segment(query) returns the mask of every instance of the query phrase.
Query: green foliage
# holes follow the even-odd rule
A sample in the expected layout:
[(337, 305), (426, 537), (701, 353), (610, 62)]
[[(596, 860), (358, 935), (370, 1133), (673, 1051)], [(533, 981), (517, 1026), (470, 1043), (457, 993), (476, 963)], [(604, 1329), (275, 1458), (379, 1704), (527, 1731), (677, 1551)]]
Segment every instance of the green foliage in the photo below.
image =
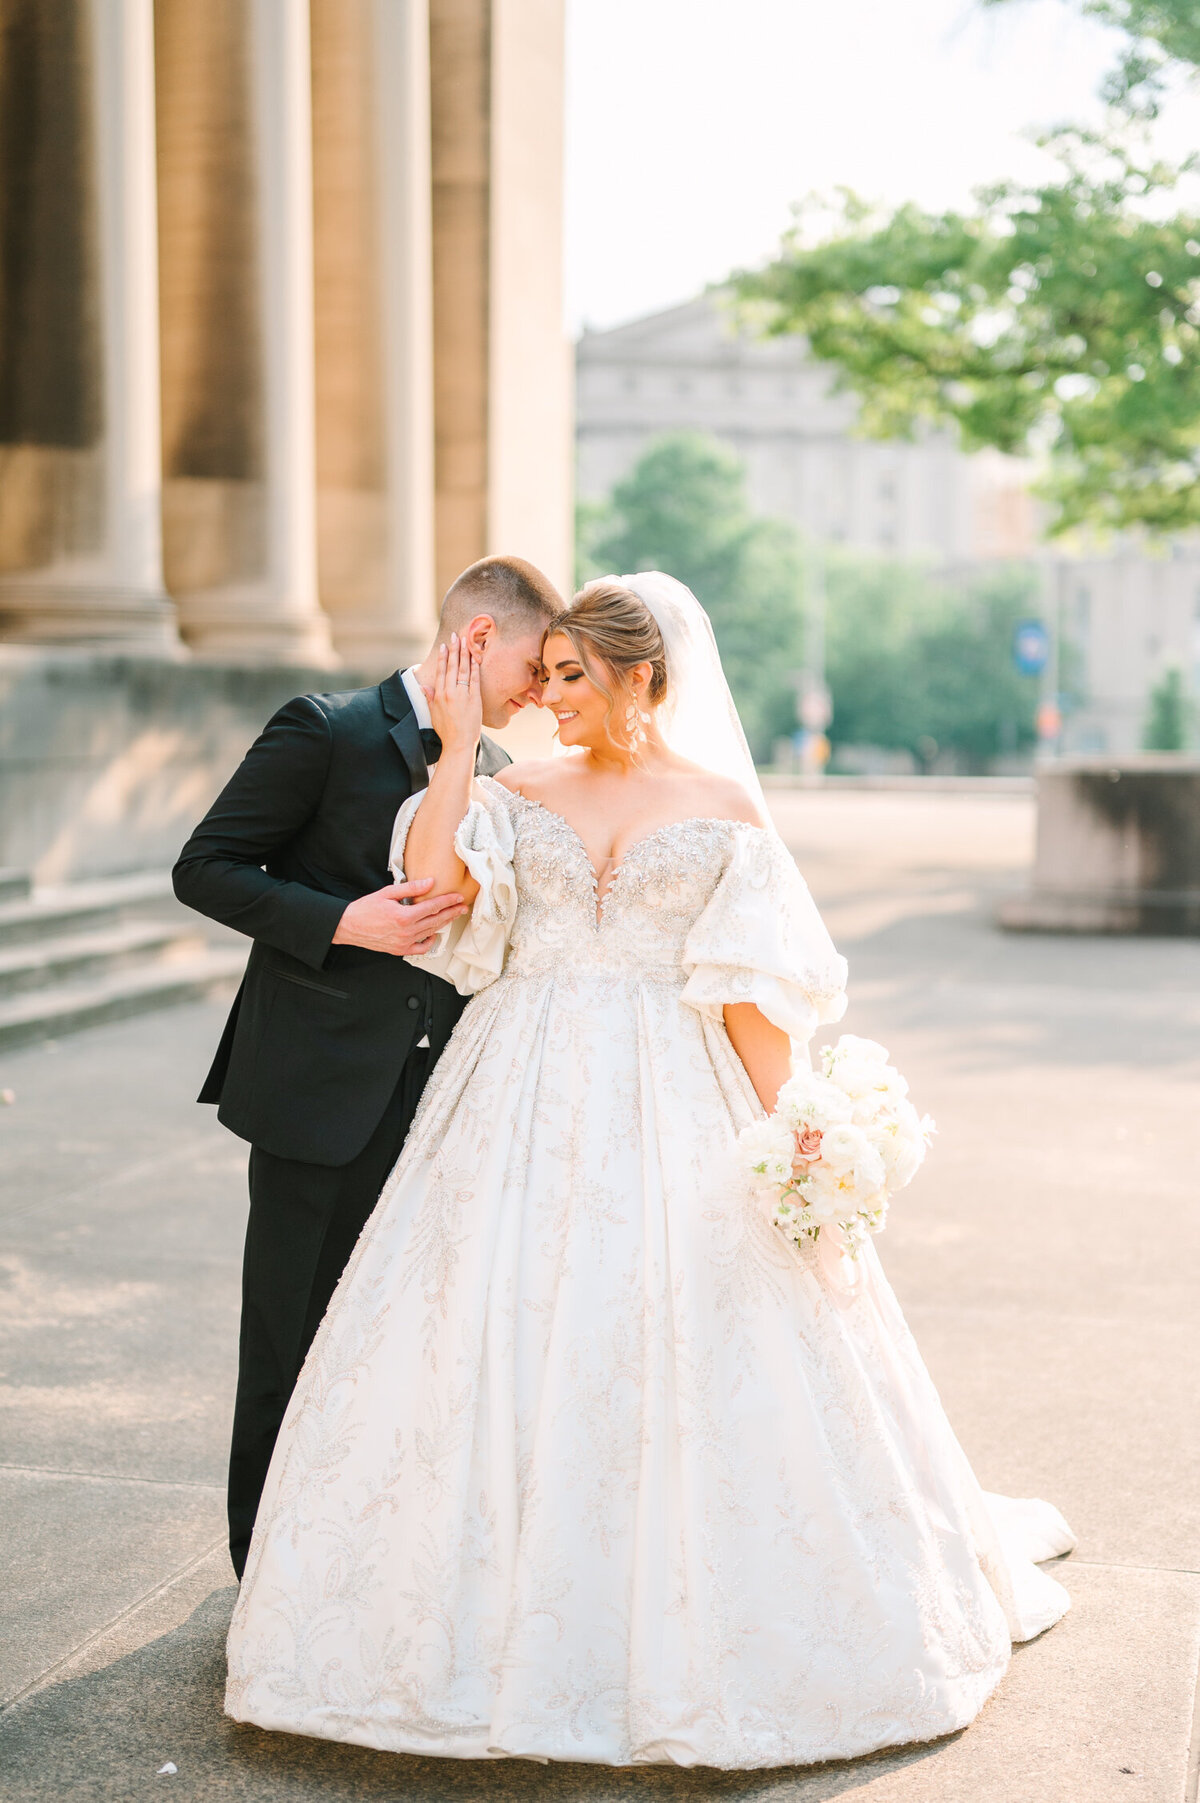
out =
[(1150, 693), (1148, 713), (1143, 733), (1143, 748), (1154, 751), (1180, 751), (1188, 748), (1190, 709), (1184, 687), (1182, 673), (1178, 667), (1169, 667)]
[(830, 563), (827, 573), (828, 607), (826, 631), (827, 676), (835, 704), (831, 736), (834, 744), (867, 744), (908, 751), (925, 767), (938, 752), (951, 754), (960, 769), (983, 771), (995, 757), (1026, 748), (1034, 741), (1038, 680), (1018, 674), (1011, 657), (1015, 625), (1034, 610), (1035, 576), (1027, 567), (998, 566), (964, 579), (938, 579), (920, 565), (842, 555)]
[(592, 531), (582, 576), (661, 569), (689, 585), (709, 613), (730, 684), (755, 757), (769, 760), (774, 739), (795, 729), (795, 693), (789, 674), (800, 667), (802, 655), (803, 567), (797, 536), (785, 523), (754, 517), (746, 500), (742, 465), (732, 453), (704, 434), (678, 433), (657, 439), (613, 492), (607, 525)]
[(574, 580), (576, 589), (597, 572), (594, 545), (609, 523), (609, 511), (605, 503), (578, 499), (575, 508), (575, 538)]
[(1057, 137), (1064, 178), (1029, 190), (1006, 183), (980, 195), (979, 212), (930, 214), (909, 204), (881, 217), (845, 193), (833, 234), (824, 243), (806, 247), (802, 215), (773, 264), (736, 280), (748, 317), (770, 334), (799, 332), (862, 400), (862, 428), (877, 437), (913, 436), (926, 426), (956, 426), (963, 446), (1050, 457), (1042, 492), (1056, 507), (1058, 531), (1082, 522), (1173, 531), (1200, 524), (1200, 220), (1186, 213), (1164, 219), (1146, 213), (1146, 196), (1171, 189), (1179, 174), (1160, 165), (1146, 167), (1075, 132)]
[[(1200, 66), (1200, 13), (1195, 0), (1080, 0), (1081, 12), (1123, 30), (1129, 39), (1102, 91), (1107, 101), (1147, 117), (1155, 116), (1171, 65)], [(1010, 4), (1012, 0), (983, 0), (986, 5)]]

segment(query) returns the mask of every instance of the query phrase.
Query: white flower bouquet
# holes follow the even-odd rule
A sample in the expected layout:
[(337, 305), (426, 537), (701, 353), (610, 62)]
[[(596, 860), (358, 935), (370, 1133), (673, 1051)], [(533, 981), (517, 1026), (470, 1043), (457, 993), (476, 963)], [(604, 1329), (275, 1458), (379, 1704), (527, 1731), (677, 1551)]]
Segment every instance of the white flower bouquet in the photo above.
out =
[(908, 1098), (906, 1081), (889, 1062), (887, 1050), (871, 1040), (845, 1035), (821, 1052), (821, 1071), (798, 1071), (780, 1090), (775, 1113), (741, 1132), (739, 1141), (750, 1175), (772, 1201), (772, 1221), (796, 1245), (825, 1233), (839, 1240), (844, 1251), (855, 1258), (868, 1236), (883, 1231), (890, 1197), (913, 1179), (936, 1127), (929, 1116), (919, 1117)]

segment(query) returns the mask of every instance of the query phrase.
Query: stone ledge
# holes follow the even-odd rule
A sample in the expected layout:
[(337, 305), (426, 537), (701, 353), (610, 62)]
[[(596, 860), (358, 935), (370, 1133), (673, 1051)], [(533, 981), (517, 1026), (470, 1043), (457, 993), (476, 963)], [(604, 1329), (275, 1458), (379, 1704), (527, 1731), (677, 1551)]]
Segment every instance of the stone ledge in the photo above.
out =
[(1062, 890), (1036, 889), (1006, 898), (996, 911), (999, 924), (1008, 931), (1096, 934), (1136, 934), (1167, 937), (1200, 936), (1200, 890), (1170, 891), (1106, 890)]

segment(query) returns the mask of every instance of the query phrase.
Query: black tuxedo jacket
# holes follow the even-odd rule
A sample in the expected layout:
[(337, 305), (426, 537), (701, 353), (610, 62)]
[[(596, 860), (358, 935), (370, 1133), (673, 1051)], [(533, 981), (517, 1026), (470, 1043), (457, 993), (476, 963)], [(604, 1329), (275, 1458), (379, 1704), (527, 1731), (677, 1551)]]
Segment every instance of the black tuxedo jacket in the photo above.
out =
[[(302, 696), (279, 709), (187, 843), (173, 871), (175, 892), (186, 905), (251, 937), (255, 945), (199, 1101), (219, 1102), (219, 1118), (230, 1130), (275, 1155), (327, 1166), (345, 1165), (365, 1146), (389, 1102), (406, 1058), (424, 1033), (437, 1056), (465, 1004), (450, 984), (416, 970), (401, 958), (331, 942), (346, 903), (389, 883), (388, 857), (395, 814), (403, 800), (429, 781), (416, 717), (398, 673), (377, 686), (352, 692)], [(491, 775), (510, 761), (497, 745), (483, 738), (476, 770)]]

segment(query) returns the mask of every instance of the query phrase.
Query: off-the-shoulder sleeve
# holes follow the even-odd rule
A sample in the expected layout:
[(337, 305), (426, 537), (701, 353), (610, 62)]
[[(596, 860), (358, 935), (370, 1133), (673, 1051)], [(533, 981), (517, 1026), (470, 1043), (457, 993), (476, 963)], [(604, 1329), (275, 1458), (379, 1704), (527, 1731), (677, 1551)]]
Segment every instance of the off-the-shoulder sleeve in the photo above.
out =
[[(514, 832), (508, 792), (489, 778), (476, 779), (468, 809), (455, 834), (454, 847), (479, 889), (471, 909), (439, 934), (432, 952), (406, 959), (415, 967), (450, 981), (461, 995), (473, 995), (500, 976), (517, 907), (517, 890), (513, 866)], [(394, 827), (389, 863), (396, 881), (405, 881), (404, 856), (408, 833), (425, 791), (409, 798), (399, 810)]]
[(836, 951), (804, 881), (779, 837), (772, 831), (739, 823), (735, 826), (732, 856), (711, 898), (689, 933), (682, 953), (686, 982), (682, 1000), (718, 1021), (726, 1004), (749, 1002), (796, 1041), (807, 1042), (819, 1025), (839, 1020), (845, 1010), (846, 961)]

